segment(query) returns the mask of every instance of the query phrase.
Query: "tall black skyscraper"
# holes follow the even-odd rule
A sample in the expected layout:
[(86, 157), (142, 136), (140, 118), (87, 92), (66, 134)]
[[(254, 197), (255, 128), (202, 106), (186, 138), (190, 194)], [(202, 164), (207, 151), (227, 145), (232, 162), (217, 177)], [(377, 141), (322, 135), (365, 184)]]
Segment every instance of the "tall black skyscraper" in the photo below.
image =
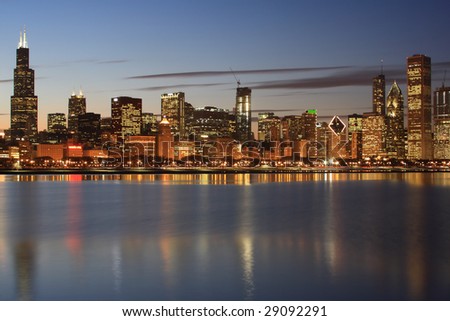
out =
[(36, 143), (38, 130), (38, 99), (34, 92), (34, 70), (29, 68), (29, 51), (25, 29), (20, 35), (20, 39), (17, 51), (16, 66), (14, 70), (14, 94), (11, 98), (11, 138), (13, 142), (22, 139), (28, 140)]
[(236, 139), (242, 143), (252, 139), (251, 120), (251, 89), (247, 87), (238, 87), (236, 94), (236, 104), (235, 108), (236, 124)]

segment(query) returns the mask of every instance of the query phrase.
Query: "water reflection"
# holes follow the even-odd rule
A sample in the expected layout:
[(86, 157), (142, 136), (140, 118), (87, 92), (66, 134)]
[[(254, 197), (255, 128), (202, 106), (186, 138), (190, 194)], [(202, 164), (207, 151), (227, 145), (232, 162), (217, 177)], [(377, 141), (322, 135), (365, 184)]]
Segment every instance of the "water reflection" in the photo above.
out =
[(3, 181), (33, 182), (38, 181), (66, 182), (69, 181), (118, 181), (134, 183), (154, 183), (170, 185), (177, 184), (187, 185), (191, 184), (200, 185), (248, 185), (266, 183), (282, 183), (312, 181), (326, 181), (330, 182), (347, 181), (371, 181), (384, 180), (403, 182), (418, 186), (431, 185), (450, 186), (450, 173), (446, 172), (431, 172), (365, 173), (335, 173), (325, 172), (323, 173), (239, 173), (197, 174), (85, 174), (49, 175), (0, 175)]
[(289, 174), (101, 175), (60, 175), (40, 176), (34, 181), (26, 177), (21, 184), (15, 175), (0, 183), (0, 264), (14, 271), (11, 278), (15, 284), (9, 284), (8, 278), (0, 278), (3, 298), (10, 299), (181, 300), (238, 300), (243, 299), (266, 300), (345, 300), (372, 299), (393, 300), (450, 299), (449, 287), (450, 283), (450, 212), (448, 205), (448, 173), (387, 173), (311, 174), (293, 173)]

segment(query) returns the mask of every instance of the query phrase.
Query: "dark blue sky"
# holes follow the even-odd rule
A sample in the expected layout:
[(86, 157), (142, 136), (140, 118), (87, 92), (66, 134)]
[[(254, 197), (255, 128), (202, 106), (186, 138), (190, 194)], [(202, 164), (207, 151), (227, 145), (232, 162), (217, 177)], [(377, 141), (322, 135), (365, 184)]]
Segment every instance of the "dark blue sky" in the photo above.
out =
[[(393, 79), (398, 80), (406, 97), (404, 82), (406, 57), (416, 53), (429, 54), (433, 63), (433, 86), (438, 86), (442, 81), (444, 69), (449, 68), (450, 54), (448, 6), (446, 1), (265, 1), (248, 0), (234, 1), (157, 1), (145, 0), (61, 1), (1, 0), (0, 6), (0, 113), (9, 113), (15, 53), (21, 28), (26, 25), (31, 55), (31, 62), (36, 74), (36, 92), (39, 97), (39, 118), (40, 130), (46, 127), (47, 112), (67, 112), (67, 101), (72, 91), (82, 88), (87, 98), (88, 110), (110, 116), (110, 97), (124, 95), (143, 98), (143, 111), (160, 113), (160, 93), (184, 90), (187, 100), (197, 107), (211, 105), (230, 109), (234, 106), (235, 82), (233, 75), (227, 72), (232, 66), (243, 85), (253, 87), (253, 110), (269, 109), (280, 110), (279, 115), (299, 113), (308, 108), (317, 108), (320, 115), (359, 113), (371, 110), (371, 78), (379, 72), (382, 58), (389, 87)], [(0, 117), (0, 128), (9, 128), (9, 115)]]

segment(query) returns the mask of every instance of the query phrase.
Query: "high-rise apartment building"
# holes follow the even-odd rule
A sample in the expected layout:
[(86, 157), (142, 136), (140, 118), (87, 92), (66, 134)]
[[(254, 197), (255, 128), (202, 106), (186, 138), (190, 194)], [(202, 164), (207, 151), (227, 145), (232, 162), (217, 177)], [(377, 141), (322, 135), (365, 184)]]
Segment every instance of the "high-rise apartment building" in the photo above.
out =
[(116, 97), (111, 99), (111, 105), (112, 131), (117, 137), (117, 139), (123, 139), (127, 136), (132, 135), (141, 135), (142, 119), (142, 99), (122, 96), (120, 97)]
[(438, 88), (434, 91), (434, 137), (433, 141), (434, 153), (434, 159), (443, 159), (450, 160), (450, 87), (445, 87), (443, 83), (442, 87)]
[(401, 89), (399, 87), (395, 81), (391, 87), (387, 97), (386, 120), (386, 142), (385, 142), (387, 157), (392, 158), (401, 159), (405, 159), (405, 144), (404, 113), (404, 101)]
[(373, 105), (373, 112), (383, 115), (385, 114), (385, 78), (384, 74), (377, 75), (379, 76), (373, 78), (373, 88), (372, 86), (373, 93), (372, 97)]
[(162, 117), (166, 117), (167, 121), (170, 123), (172, 134), (180, 138), (184, 138), (186, 134), (185, 129), (185, 92), (178, 92), (176, 93), (165, 93), (161, 95), (161, 113)]
[(407, 58), (407, 75), (408, 107), (408, 159), (432, 159), (433, 155), (432, 146), (432, 113), (431, 102), (431, 58), (424, 55), (414, 55)]
[(74, 92), (69, 99), (68, 106), (68, 132), (71, 134), (77, 134), (78, 122), (77, 124), (78, 118), (78, 116), (82, 115), (86, 113), (86, 99), (81, 90), (77, 96)]
[(236, 103), (235, 107), (236, 125), (236, 131), (235, 138), (242, 143), (247, 141), (252, 140), (251, 117), (251, 89), (247, 87), (238, 87), (236, 91)]
[(38, 98), (35, 94), (35, 79), (34, 70), (30, 68), (29, 61), (29, 51), (25, 29), (20, 35), (20, 39), (17, 51), (16, 52), (16, 67), (14, 70), (14, 94), (11, 98), (11, 138), (13, 143), (20, 139), (24, 139), (33, 142), (37, 142), (38, 124)]

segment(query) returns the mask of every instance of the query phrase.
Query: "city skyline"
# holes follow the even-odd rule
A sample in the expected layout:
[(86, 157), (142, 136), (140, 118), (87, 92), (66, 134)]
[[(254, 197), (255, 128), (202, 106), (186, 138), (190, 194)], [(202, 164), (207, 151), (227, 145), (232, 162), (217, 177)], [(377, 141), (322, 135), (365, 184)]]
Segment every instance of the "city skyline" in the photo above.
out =
[[(289, 1), (277, 2), (261, 1), (214, 3), (197, 2), (185, 3), (179, 1), (163, 2), (134, 1), (134, 7), (120, 1), (94, 2), (79, 1), (76, 6), (70, 2), (45, 1), (41, 4), (28, 1), (17, 2), (7, 1), (1, 4), (3, 32), (0, 41), (4, 44), (0, 53), (0, 113), (9, 114), (14, 64), (14, 51), (21, 29), (26, 25), (31, 52), (30, 63), (36, 74), (36, 94), (39, 98), (39, 131), (46, 127), (47, 113), (67, 112), (67, 98), (81, 87), (87, 100), (87, 110), (109, 117), (110, 99), (117, 96), (139, 97), (143, 99), (143, 112), (159, 113), (160, 95), (166, 92), (186, 92), (186, 100), (198, 109), (207, 105), (231, 110), (234, 105), (236, 82), (230, 67), (243, 85), (252, 89), (252, 109), (273, 111), (280, 115), (299, 114), (310, 108), (318, 109), (320, 116), (344, 115), (371, 110), (371, 79), (380, 72), (382, 58), (388, 87), (395, 79), (405, 93), (406, 57), (420, 52), (433, 58), (432, 85), (433, 91), (442, 82), (444, 71), (449, 65), (449, 45), (432, 37), (450, 25), (439, 5), (443, 1), (434, 1), (429, 7), (429, 15), (424, 17), (421, 9), (414, 9), (411, 1), (383, 2), (372, 4), (353, 2), (342, 3), (326, 2), (322, 5)], [(1, 115), (0, 128), (9, 128), (9, 115)], [(405, 23), (423, 17), (421, 25)], [(373, 26), (376, 21), (384, 22)]]

